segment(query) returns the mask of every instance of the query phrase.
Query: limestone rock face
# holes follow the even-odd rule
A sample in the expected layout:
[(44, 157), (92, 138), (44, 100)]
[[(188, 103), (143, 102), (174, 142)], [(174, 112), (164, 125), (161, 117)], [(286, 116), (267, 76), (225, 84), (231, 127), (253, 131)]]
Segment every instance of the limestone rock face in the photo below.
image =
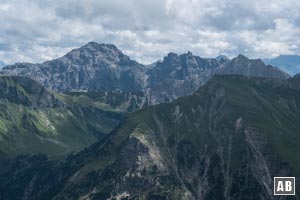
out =
[(51, 89), (62, 92), (70, 91), (91, 90), (111, 90), (115, 89), (130, 90), (138, 90), (142, 88), (144, 79), (145, 71), (144, 67), (131, 59), (125, 55), (113, 45), (107, 44), (99, 44), (91, 42), (86, 45), (78, 49), (73, 50), (64, 56), (60, 58), (45, 62), (41, 64), (19, 63), (5, 67), (1, 73), (5, 75), (14, 75), (31, 77), (41, 83), (45, 86)]
[[(4, 67), (0, 74), (5, 75), (13, 75), (30, 77), (50, 89), (61, 92), (80, 91), (113, 91), (118, 90), (127, 92), (132, 91), (142, 91), (144, 98), (141, 102), (147, 105), (151, 105), (163, 102), (168, 102), (182, 96), (186, 96), (191, 94), (217, 74), (238, 74), (253, 77), (271, 77), (281, 79), (287, 79), (289, 75), (272, 66), (267, 66), (260, 60), (253, 60), (241, 55), (231, 60), (225, 56), (221, 55), (215, 58), (203, 58), (194, 55), (190, 52), (180, 55), (173, 53), (169, 53), (162, 61), (158, 61), (150, 65), (143, 65), (138, 63), (122, 53), (117, 47), (111, 44), (100, 44), (91, 42), (81, 47), (73, 50), (64, 56), (60, 58), (44, 62), (40, 64), (20, 63)], [(143, 105), (138, 106), (143, 108)]]

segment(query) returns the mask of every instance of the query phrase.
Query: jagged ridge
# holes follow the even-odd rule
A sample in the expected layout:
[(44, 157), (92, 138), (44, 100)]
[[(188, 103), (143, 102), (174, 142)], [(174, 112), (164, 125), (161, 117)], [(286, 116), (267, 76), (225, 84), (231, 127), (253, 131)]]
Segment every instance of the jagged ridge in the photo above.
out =
[[(20, 63), (13, 65), (4, 67), (0, 74), (7, 75), (17, 75), (30, 77), (41, 83), (48, 88), (61, 92), (80, 91), (111, 91), (115, 90), (130, 91), (136, 91), (140, 90), (144, 92), (145, 100), (143, 102), (149, 105), (171, 101), (179, 97), (189, 95), (196, 91), (199, 87), (203, 85), (216, 74), (239, 74), (254, 77), (270, 77), (282, 79), (288, 79), (289, 75), (271, 66), (265, 66), (261, 60), (251, 60), (241, 55), (231, 60), (224, 56), (213, 58), (203, 58), (194, 55), (190, 52), (180, 55), (174, 53), (170, 53), (161, 61), (156, 62), (150, 67), (145, 66), (134, 61), (124, 54), (113, 45), (109, 44), (99, 44), (94, 42), (90, 42), (82, 47), (74, 50), (60, 58), (45, 62), (41, 64)], [(140, 108), (145, 105), (139, 105)]]

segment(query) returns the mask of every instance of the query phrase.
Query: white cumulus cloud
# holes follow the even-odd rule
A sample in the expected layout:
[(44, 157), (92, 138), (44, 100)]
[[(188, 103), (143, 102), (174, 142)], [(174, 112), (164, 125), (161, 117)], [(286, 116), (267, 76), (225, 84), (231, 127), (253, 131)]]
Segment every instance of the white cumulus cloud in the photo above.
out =
[(66, 0), (62, 1), (54, 0), (0, 0), (0, 60), (6, 63), (23, 62), (40, 62), (61, 56), (73, 48), (79, 47), (90, 41), (102, 43), (112, 43), (118, 46), (122, 51), (138, 61), (147, 64), (160, 59), (170, 51), (180, 53), (191, 51), (195, 54), (204, 57), (214, 57), (221, 53), (231, 57), (241, 53), (251, 57), (259, 57), (263, 58), (272, 57), (281, 54), (300, 54), (300, 1), (296, 0), (174, 0), (108, 0)]

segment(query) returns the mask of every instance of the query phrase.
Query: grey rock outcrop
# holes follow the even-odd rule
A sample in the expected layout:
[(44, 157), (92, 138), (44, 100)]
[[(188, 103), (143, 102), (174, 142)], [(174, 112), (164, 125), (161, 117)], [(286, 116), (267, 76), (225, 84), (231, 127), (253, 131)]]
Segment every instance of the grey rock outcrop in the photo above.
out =
[(128, 90), (138, 90), (142, 89), (144, 83), (145, 69), (142, 65), (132, 60), (113, 45), (109, 44), (98, 44), (94, 42), (91, 42), (86, 45), (78, 49), (73, 50), (64, 56), (60, 58), (45, 62), (41, 64), (19, 63), (4, 67), (2, 73), (6, 75), (11, 75), (26, 76), (34, 79), (51, 89), (63, 92), (69, 91), (92, 90), (111, 90), (115, 89)]
[[(145, 98), (141, 103), (148, 105), (171, 101), (179, 97), (190, 95), (212, 78), (216, 74), (238, 74), (250, 77), (269, 77), (281, 79), (286, 79), (290, 76), (279, 69), (269, 65), (267, 66), (259, 59), (253, 60), (241, 55), (231, 60), (228, 57), (221, 55), (215, 58), (203, 58), (194, 55), (190, 52), (180, 55), (173, 53), (169, 53), (162, 61), (158, 61), (150, 65), (142, 65), (126, 56), (115, 46), (111, 44), (100, 44), (91, 42), (79, 48), (73, 50), (64, 56), (60, 58), (48, 61), (41, 64), (19, 63), (4, 67), (0, 74), (5, 75), (16, 75), (29, 77), (39, 82), (50, 89), (62, 92), (77, 91), (110, 91), (119, 90), (127, 92), (134, 91), (143, 91)], [(143, 108), (143, 105), (138, 106)]]
[(250, 59), (240, 54), (239, 56), (231, 60), (231, 61), (217, 69), (216, 74), (221, 74), (225, 75), (234, 74), (244, 75), (250, 77), (269, 77), (281, 79), (288, 79), (290, 76), (286, 73), (277, 68), (270, 65), (265, 65), (263, 61), (260, 59)]

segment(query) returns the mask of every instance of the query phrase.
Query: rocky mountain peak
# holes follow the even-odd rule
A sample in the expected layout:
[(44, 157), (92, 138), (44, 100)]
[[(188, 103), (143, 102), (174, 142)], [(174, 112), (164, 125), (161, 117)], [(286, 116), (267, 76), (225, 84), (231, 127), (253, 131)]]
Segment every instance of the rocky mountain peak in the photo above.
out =
[(254, 65), (260, 67), (264, 67), (266, 66), (262, 60), (260, 59), (251, 59), (242, 54), (239, 54), (237, 57), (232, 59), (232, 63), (241, 64), (243, 65), (254, 66)]
[(239, 54), (236, 58), (233, 59), (233, 61), (249, 61), (250, 59), (244, 55), (243, 54)]
[(282, 71), (275, 67), (271, 66), (266, 66), (262, 60), (260, 59), (251, 59), (241, 54), (234, 58), (228, 62), (222, 67), (217, 70), (217, 74), (237, 74), (244, 75), (250, 77), (269, 77), (281, 79), (286, 79), (290, 77), (288, 74)]
[(174, 53), (175, 52), (170, 52), (170, 54), (169, 52), (165, 58), (164, 56), (164, 59), (169, 58), (174, 58), (178, 57), (178, 54)]
[(230, 61), (230, 60), (227, 56), (223, 55), (220, 55), (215, 58), (220, 64), (222, 64), (226, 62)]
[(74, 49), (65, 56), (65, 57), (71, 60), (84, 61), (89, 61), (94, 60), (92, 61), (106, 60), (115, 63), (117, 63), (123, 60), (128, 61), (130, 60), (130, 58), (122, 53), (115, 45), (111, 44), (99, 44), (95, 42), (90, 42), (80, 48)]
[(294, 74), (294, 78), (299, 78), (300, 80), (300, 73), (295, 75)]
[(80, 48), (80, 49), (84, 49), (94, 51), (99, 51), (103, 53), (111, 52), (111, 51), (120, 53), (121, 55), (122, 53), (116, 46), (112, 44), (108, 44), (102, 43), (101, 44), (94, 42), (90, 42), (88, 43)]
[(178, 62), (179, 58), (178, 54), (171, 52), (166, 56), (165, 56), (162, 63), (167, 65), (171, 65)]
[(188, 50), (187, 55), (192, 56), (193, 56), (193, 54), (190, 50), (189, 52)]
[(4, 68), (0, 73), (3, 75), (11, 75), (26, 76), (38, 81), (48, 88), (58, 91), (104, 90), (117, 88), (119, 89), (132, 90), (137, 88), (141, 88), (141, 85), (144, 84), (145, 77), (144, 68), (140, 64), (135, 61), (130, 59), (129, 56), (125, 55), (115, 46), (111, 44), (99, 44), (95, 42), (91, 42), (81, 47), (73, 50), (62, 57), (39, 64), (17, 64)]

